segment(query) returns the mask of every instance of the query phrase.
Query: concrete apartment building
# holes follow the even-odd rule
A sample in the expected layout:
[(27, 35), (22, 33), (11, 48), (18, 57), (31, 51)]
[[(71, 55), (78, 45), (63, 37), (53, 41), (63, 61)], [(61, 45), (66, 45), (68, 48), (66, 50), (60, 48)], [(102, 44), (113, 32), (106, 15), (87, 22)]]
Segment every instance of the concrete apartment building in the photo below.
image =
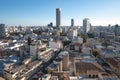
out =
[(68, 52), (64, 52), (66, 51), (59, 53), (58, 57), (47, 67), (48, 72), (57, 72), (68, 71), (69, 67), (69, 56)]
[(42, 61), (37, 60), (35, 61), (34, 61), (26, 65), (24, 64), (11, 70), (7, 69), (9, 70), (4, 70), (3, 74), (5, 78), (7, 78), (9, 80), (26, 80), (31, 76), (34, 74), (35, 74), (35, 71), (36, 73), (39, 69), (39, 67), (42, 62)]

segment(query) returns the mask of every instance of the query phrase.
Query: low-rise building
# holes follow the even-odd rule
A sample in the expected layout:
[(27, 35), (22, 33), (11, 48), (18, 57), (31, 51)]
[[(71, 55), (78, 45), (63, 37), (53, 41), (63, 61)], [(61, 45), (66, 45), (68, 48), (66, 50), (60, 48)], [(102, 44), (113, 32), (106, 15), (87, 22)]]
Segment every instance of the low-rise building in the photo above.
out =
[(80, 61), (77, 60), (77, 63), (75, 60), (74, 65), (74, 73), (75, 75), (79, 75), (86, 76), (92, 78), (98, 78), (98, 74), (102, 72), (104, 72), (104, 70), (98, 63), (94, 62)]
[(119, 75), (120, 75), (120, 59), (116, 58), (107, 58), (105, 59), (106, 61), (110, 66), (113, 71)]
[(5, 78), (0, 77), (0, 80), (5, 80)]
[(26, 80), (30, 77), (36, 72), (39, 70), (39, 67), (42, 62), (38, 60), (37, 60), (35, 61), (34, 61), (26, 65), (22, 65), (11, 70), (4, 70), (3, 74), (5, 78), (7, 78), (9, 80)]
[(76, 37), (77, 37), (77, 29), (70, 29), (68, 32), (68, 36), (67, 34), (68, 38), (73, 39)]
[(59, 49), (63, 48), (63, 45), (61, 41), (50, 41), (49, 44), (50, 47), (55, 49)]
[(82, 47), (83, 39), (79, 37), (77, 37), (73, 39), (71, 44), (70, 45), (70, 50), (72, 50), (76, 51), (81, 52)]
[(59, 53), (58, 57), (47, 67), (48, 72), (51, 72), (49, 73), (53, 72), (57, 72), (68, 71), (69, 67), (69, 56), (68, 52), (64, 51), (64, 52)]
[(42, 76), (42, 80), (50, 80), (51, 76), (51, 74), (47, 74)]
[(42, 60), (46, 62), (50, 60), (55, 54), (54, 51), (58, 49), (55, 49), (48, 46), (45, 44), (41, 43), (41, 41), (35, 41), (37, 42), (32, 42), (30, 46), (30, 55), (33, 59), (37, 59)]
[(119, 80), (117, 76), (108, 74), (109, 73), (103, 73), (99, 74), (98, 78), (99, 76), (99, 80)]
[(46, 62), (50, 60), (54, 55), (54, 50), (52, 48), (48, 48), (44, 51), (40, 52), (38, 52), (38, 59), (41, 59)]

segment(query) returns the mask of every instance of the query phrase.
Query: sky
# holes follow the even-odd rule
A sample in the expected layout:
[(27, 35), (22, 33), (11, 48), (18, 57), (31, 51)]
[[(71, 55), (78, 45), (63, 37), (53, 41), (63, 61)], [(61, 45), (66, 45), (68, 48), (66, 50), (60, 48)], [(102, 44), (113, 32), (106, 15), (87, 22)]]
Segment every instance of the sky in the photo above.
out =
[(67, 26), (71, 25), (71, 18), (73, 18), (75, 22), (75, 25), (78, 26), (78, 25), (81, 26), (82, 24), (82, 20), (85, 18), (89, 18), (92, 25), (106, 25), (110, 24), (112, 25), (116, 24), (120, 24), (120, 0), (0, 0), (0, 23), (3, 23), (10, 26), (20, 25), (27, 26), (31, 26), (35, 25), (46, 26), (48, 23), (53, 22), (54, 25), (56, 25), (56, 8), (61, 8), (61, 25), (63, 25)]

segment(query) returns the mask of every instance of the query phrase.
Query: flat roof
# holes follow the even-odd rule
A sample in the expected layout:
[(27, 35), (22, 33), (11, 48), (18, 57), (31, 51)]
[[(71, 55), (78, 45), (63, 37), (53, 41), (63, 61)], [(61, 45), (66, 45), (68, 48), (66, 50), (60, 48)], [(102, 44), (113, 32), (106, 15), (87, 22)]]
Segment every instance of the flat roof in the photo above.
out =
[(31, 63), (26, 66), (27, 65), (22, 65), (17, 67), (10, 71), (9, 72), (13, 74), (21, 70), (25, 69), (28, 70), (26, 69), (32, 67), (40, 62), (41, 61), (37, 60), (32, 62)]
[(0, 77), (0, 80), (6, 80), (4, 78)]
[(25, 65), (20, 65), (22, 66), (17, 66), (19, 67), (15, 68), (9, 72), (12, 73), (13, 73), (13, 74), (17, 72), (17, 71), (21, 71), (20, 70), (25, 68)]
[(34, 61), (27, 65), (29, 67), (31, 67), (39, 63), (41, 61), (35, 60), (37, 61)]
[(51, 63), (48, 67), (48, 69), (53, 69), (57, 68), (57, 64)]

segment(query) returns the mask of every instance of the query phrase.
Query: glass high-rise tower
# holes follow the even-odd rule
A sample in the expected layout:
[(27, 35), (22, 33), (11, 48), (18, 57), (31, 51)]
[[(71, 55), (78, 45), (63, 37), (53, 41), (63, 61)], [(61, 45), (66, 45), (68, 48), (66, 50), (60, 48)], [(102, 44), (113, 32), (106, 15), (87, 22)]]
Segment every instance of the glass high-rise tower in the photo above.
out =
[(56, 8), (56, 27), (60, 27), (61, 25), (61, 9), (60, 8)]
[(5, 24), (0, 24), (0, 38), (4, 38), (6, 33), (5, 30)]
[(71, 19), (71, 27), (75, 26), (74, 25), (74, 19)]

